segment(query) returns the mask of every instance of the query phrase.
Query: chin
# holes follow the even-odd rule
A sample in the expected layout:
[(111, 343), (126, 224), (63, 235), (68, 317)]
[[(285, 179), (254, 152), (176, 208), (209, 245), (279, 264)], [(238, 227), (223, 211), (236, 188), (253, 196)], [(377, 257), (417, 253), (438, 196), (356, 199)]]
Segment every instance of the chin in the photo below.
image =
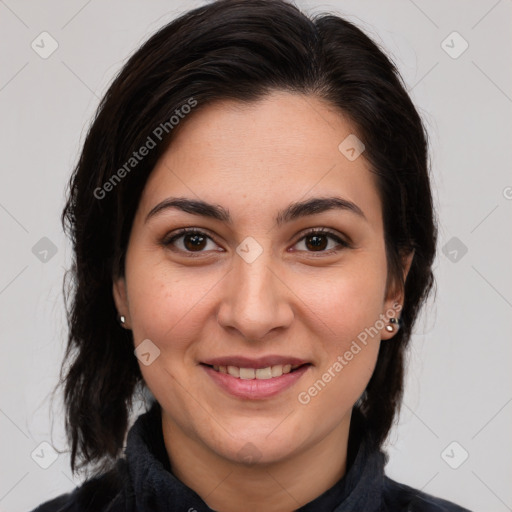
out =
[(267, 434), (273, 430), (269, 429), (257, 434), (253, 432), (245, 436), (241, 436), (238, 431), (236, 440), (230, 437), (225, 439), (225, 443), (219, 443), (211, 444), (211, 438), (209, 439), (211, 449), (227, 460), (244, 465), (251, 466), (262, 464), (270, 464), (282, 461), (292, 456), (300, 443), (296, 442), (288, 433), (283, 431), (284, 437), (277, 436), (273, 439)]

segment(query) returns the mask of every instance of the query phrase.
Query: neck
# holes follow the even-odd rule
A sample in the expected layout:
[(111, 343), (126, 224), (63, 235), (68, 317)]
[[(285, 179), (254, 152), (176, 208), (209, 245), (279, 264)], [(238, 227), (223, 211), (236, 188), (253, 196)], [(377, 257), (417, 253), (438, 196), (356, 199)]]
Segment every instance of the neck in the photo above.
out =
[(297, 509), (315, 499), (336, 484), (344, 475), (346, 471), (348, 438), (350, 421), (350, 414), (326, 436), (314, 443), (296, 451), (284, 460), (261, 464), (245, 464), (230, 460), (212, 450), (198, 439), (194, 439), (187, 435), (162, 410), (162, 425), (164, 441), (171, 466), (172, 473), (182, 482), (198, 494), (208, 506), (214, 510), (225, 512), (237, 512), (241, 510), (252, 512), (264, 510), (268, 512), (289, 512)]

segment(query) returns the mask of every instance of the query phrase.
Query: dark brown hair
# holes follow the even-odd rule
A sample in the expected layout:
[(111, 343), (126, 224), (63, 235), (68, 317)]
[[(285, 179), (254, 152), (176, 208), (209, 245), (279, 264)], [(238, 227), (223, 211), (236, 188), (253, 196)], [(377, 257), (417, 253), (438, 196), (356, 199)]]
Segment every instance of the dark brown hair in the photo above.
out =
[[(427, 139), (423, 124), (407, 93), (394, 63), (358, 28), (339, 16), (325, 14), (308, 17), (283, 0), (221, 0), (192, 10), (160, 29), (129, 59), (102, 99), (86, 138), (81, 155), (69, 182), (69, 193), (62, 217), (63, 227), (73, 243), (74, 260), (64, 282), (69, 328), (68, 343), (61, 374), (66, 412), (66, 430), (71, 449), (72, 471), (96, 464), (96, 473), (106, 470), (123, 449), (134, 396), (143, 379), (134, 352), (132, 335), (118, 325), (112, 291), (113, 279), (124, 274), (124, 257), (134, 216), (146, 180), (175, 133), (171, 128), (130, 172), (118, 172), (155, 131), (193, 98), (197, 103), (196, 110), (223, 98), (252, 103), (274, 90), (313, 95), (329, 103), (349, 118), (366, 147), (364, 155), (376, 177), (382, 203), (388, 268), (392, 281), (405, 288), (405, 301), (401, 316), (401, 328), (392, 340), (382, 343), (373, 377), (355, 406), (365, 417), (377, 443), (381, 447), (399, 409), (403, 391), (404, 355), (417, 314), (433, 284), (431, 269), (436, 247), (436, 230), (428, 172)], [(403, 255), (414, 249), (414, 257), (406, 283), (401, 282)]]

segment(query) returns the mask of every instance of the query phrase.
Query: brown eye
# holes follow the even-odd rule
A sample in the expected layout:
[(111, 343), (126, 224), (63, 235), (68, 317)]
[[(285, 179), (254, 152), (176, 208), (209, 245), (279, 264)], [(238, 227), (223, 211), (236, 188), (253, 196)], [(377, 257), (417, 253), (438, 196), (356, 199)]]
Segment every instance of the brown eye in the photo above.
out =
[(202, 250), (206, 246), (206, 242), (207, 238), (199, 234), (188, 234), (183, 236), (183, 243), (187, 250), (193, 251), (198, 250)]
[(327, 245), (327, 236), (323, 235), (314, 234), (309, 236), (305, 237), (306, 243), (307, 248), (313, 251), (320, 251), (325, 249)]
[(189, 229), (183, 229), (163, 240), (163, 245), (176, 252), (189, 253), (201, 253), (211, 251), (220, 251), (219, 246), (214, 242), (212, 238), (205, 233), (201, 231)]
[(314, 229), (316, 230), (311, 230), (302, 237), (296, 244), (297, 245), (304, 244), (305, 249), (301, 249), (299, 250), (311, 253), (317, 252), (316, 253), (330, 254), (338, 252), (342, 249), (350, 247), (350, 244), (341, 238), (336, 234), (324, 229)]

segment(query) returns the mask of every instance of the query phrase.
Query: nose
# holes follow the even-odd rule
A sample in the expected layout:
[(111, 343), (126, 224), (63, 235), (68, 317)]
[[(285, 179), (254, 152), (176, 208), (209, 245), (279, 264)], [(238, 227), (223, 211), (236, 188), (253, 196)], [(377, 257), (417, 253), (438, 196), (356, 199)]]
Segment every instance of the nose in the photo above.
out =
[(248, 263), (236, 254), (232, 269), (225, 278), (223, 293), (217, 316), (218, 323), (225, 329), (235, 330), (248, 341), (261, 340), (272, 331), (282, 331), (291, 325), (294, 316), (291, 302), (293, 294), (279, 274), (279, 270), (273, 261), (269, 251), (264, 251), (254, 262)]

